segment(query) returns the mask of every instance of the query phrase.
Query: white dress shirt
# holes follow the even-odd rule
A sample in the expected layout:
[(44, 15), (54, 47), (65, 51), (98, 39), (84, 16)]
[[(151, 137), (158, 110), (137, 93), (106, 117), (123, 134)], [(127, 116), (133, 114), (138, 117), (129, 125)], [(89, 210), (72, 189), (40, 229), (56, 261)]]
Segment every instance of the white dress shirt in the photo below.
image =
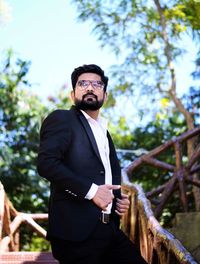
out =
[[(96, 120), (92, 118), (85, 112), (81, 110), (84, 115), (86, 118), (91, 128), (96, 141), (102, 162), (104, 166), (105, 172), (105, 184), (112, 184), (112, 175), (110, 161), (109, 156), (110, 152), (109, 148), (109, 144), (107, 136), (107, 122), (104, 118), (100, 117)], [(93, 183), (85, 198), (90, 200), (94, 197), (97, 191), (98, 187), (97, 185)], [(111, 211), (112, 204), (109, 204), (105, 213), (110, 213)]]

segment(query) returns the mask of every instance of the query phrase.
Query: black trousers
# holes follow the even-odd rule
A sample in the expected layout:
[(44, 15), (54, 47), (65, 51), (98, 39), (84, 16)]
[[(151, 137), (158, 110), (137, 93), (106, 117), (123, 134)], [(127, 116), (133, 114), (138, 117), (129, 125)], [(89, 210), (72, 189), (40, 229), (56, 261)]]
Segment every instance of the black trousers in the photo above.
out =
[(103, 224), (100, 220), (93, 233), (84, 241), (78, 242), (68, 241), (60, 239), (55, 238), (51, 239), (51, 244), (53, 256), (58, 260), (60, 264), (100, 264), (104, 263), (121, 264), (146, 264), (147, 262), (141, 257), (140, 253), (135, 246), (123, 232), (112, 222), (108, 224)]

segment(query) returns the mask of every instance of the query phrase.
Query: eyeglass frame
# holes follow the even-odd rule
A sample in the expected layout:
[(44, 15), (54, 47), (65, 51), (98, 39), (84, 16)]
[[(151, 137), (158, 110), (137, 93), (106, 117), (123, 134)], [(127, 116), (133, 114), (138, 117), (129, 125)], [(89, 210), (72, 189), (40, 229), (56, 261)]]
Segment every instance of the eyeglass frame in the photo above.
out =
[[(94, 89), (95, 90), (99, 90), (99, 91), (104, 89), (105, 85), (101, 80), (79, 80), (77, 83), (77, 85), (80, 90), (84, 90), (88, 88), (90, 84)], [(81, 82), (88, 82), (88, 83), (85, 87), (81, 85)], [(98, 87), (99, 86), (95, 87), (94, 84), (94, 83), (98, 83), (99, 81), (99, 85), (102, 85)]]

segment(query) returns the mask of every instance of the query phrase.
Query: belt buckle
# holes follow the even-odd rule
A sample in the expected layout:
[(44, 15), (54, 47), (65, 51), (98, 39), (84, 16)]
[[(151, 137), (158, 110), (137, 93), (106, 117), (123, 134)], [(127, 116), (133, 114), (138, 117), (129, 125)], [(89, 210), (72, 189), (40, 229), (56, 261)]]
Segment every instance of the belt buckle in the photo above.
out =
[(109, 223), (110, 219), (110, 214), (102, 213), (102, 223), (107, 224)]

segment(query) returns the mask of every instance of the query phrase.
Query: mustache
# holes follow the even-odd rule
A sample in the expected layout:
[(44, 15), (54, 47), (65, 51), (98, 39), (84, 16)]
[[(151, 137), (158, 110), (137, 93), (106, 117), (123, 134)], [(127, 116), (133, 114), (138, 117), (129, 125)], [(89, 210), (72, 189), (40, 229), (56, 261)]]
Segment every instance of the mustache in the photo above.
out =
[(94, 94), (90, 92), (88, 92), (88, 93), (83, 95), (82, 97), (84, 100), (86, 96), (90, 95), (93, 96), (97, 101), (97, 96)]

